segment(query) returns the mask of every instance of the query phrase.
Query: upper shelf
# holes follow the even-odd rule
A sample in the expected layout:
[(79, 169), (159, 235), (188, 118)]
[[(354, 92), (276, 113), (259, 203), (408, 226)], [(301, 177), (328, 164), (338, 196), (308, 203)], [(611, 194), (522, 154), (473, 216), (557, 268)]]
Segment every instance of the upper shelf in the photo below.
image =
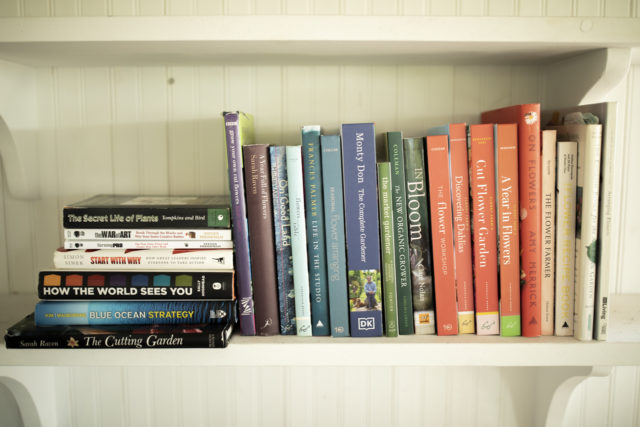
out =
[(319, 63), (362, 64), (409, 63), (543, 63), (576, 53), (607, 47), (640, 47), (639, 19), (627, 18), (453, 17), (377, 16), (213, 16), (209, 17), (97, 17), (71, 18), (0, 18), (0, 59), (33, 66), (66, 65), (86, 66), (103, 65), (218, 64)]

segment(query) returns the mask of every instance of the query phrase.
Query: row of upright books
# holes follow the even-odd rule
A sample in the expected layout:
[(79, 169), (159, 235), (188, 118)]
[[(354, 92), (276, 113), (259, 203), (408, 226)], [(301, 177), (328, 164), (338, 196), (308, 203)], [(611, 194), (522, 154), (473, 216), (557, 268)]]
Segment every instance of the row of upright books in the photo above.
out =
[(99, 195), (63, 207), (64, 245), (53, 253), (54, 268), (38, 272), (37, 289), (40, 300), (32, 313), (8, 329), (5, 338), (6, 346), (12, 348), (150, 348), (227, 347), (237, 318), (229, 205), (227, 197), (209, 196), (147, 196)]
[(611, 161), (614, 142), (602, 144), (602, 127), (597, 116), (606, 121), (616, 112), (614, 104), (602, 104), (563, 111), (543, 119), (539, 104), (524, 104), (481, 113), (481, 124), (450, 124), (426, 130), (424, 137), (406, 138), (399, 132), (385, 132), (385, 159), (376, 159), (376, 136), (373, 123), (342, 124), (341, 135), (323, 135), (319, 126), (303, 126), (300, 146), (256, 145), (252, 115), (240, 112), (224, 113), (236, 260), (240, 327), (244, 335), (274, 335), (393, 336), (411, 334), (537, 336), (542, 335), (575, 336), (580, 339), (606, 339), (608, 283), (596, 274), (600, 204), (611, 195), (611, 166), (605, 162), (601, 172), (600, 154)]

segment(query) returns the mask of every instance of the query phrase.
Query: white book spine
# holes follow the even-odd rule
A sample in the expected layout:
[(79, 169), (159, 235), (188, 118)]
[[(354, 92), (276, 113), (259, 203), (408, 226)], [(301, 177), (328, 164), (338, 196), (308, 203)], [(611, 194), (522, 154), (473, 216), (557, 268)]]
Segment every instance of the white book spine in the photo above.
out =
[(54, 252), (53, 260), (55, 268), (69, 269), (132, 270), (144, 269), (157, 270), (201, 269), (222, 270), (234, 270), (233, 249), (142, 249), (138, 250), (116, 249), (84, 250), (71, 250), (59, 249)]
[(541, 285), (541, 335), (552, 336), (554, 332), (554, 286), (555, 278), (554, 271), (555, 257), (554, 253), (555, 235), (555, 214), (556, 194), (555, 190), (556, 170), (556, 130), (543, 130), (542, 135), (542, 228), (543, 233), (541, 259), (542, 270)]
[(556, 288), (555, 297), (555, 336), (573, 336), (574, 295), (575, 259), (575, 230), (576, 208), (577, 158), (577, 143), (573, 141), (559, 141), (557, 145), (557, 176), (556, 191), (557, 195), (556, 212), (556, 226), (555, 277)]
[(312, 336), (309, 288), (309, 273), (307, 255), (307, 244), (303, 181), (301, 146), (286, 146), (286, 157), (288, 177), (288, 186), (291, 232), (291, 239), (294, 285), (296, 321), (297, 335), (302, 336)]
[(65, 240), (64, 245), (64, 249), (162, 249), (228, 249), (233, 248), (233, 241), (229, 240), (130, 240)]
[(567, 126), (578, 142), (578, 158), (577, 207), (578, 213), (576, 230), (580, 230), (576, 235), (576, 262), (574, 322), (574, 337), (584, 341), (593, 339), (593, 328), (595, 296), (597, 239), (598, 223), (601, 142), (601, 125), (577, 125), (575, 126)]
[(64, 240), (169, 240), (232, 240), (232, 236), (231, 229), (127, 229), (72, 229), (64, 228)]

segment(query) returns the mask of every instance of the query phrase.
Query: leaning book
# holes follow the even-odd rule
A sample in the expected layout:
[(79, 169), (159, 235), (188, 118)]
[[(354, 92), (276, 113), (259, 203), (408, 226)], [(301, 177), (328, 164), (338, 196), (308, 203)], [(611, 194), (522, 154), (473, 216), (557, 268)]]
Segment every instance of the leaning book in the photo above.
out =
[(36, 326), (34, 319), (34, 314), (30, 314), (14, 325), (8, 328), (4, 338), (7, 348), (30, 349), (54, 349), (111, 348), (116, 349), (131, 348), (226, 348), (233, 331), (234, 322), (167, 325), (80, 325)]

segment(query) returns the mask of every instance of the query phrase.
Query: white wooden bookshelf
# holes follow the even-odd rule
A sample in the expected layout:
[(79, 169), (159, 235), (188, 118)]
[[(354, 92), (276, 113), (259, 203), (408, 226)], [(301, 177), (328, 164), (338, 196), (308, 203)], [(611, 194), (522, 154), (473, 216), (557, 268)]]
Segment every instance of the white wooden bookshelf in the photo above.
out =
[[(86, 188), (65, 181), (53, 190), (47, 173), (62, 175), (55, 167), (43, 166), (44, 158), (56, 156), (75, 155), (67, 172), (78, 181), (82, 179), (82, 155), (90, 156), (92, 149), (78, 150), (74, 139), (98, 137), (104, 129), (88, 126), (108, 108), (66, 115), (55, 109), (67, 102), (66, 93), (76, 91), (73, 75), (84, 78), (80, 94), (113, 92), (114, 66), (136, 71), (138, 92), (146, 75), (165, 85), (167, 76), (160, 67), (255, 67), (241, 77), (257, 75), (252, 84), (261, 87), (257, 102), (242, 88), (243, 78), (211, 77), (221, 87), (232, 81), (232, 89), (280, 121), (283, 128), (298, 121), (297, 112), (306, 113), (303, 100), (283, 100), (280, 113), (270, 112), (266, 101), (270, 96), (295, 93), (297, 86), (287, 86), (289, 67), (306, 66), (316, 74), (309, 78), (321, 88), (336, 84), (355, 87), (362, 77), (343, 68), (365, 66), (374, 74), (380, 70), (382, 96), (350, 103), (341, 91), (335, 104), (323, 100), (318, 107), (342, 112), (347, 120), (359, 120), (363, 110), (371, 114), (365, 119), (389, 124), (388, 116), (400, 116), (416, 106), (364, 107), (360, 104), (397, 96), (396, 83), (405, 79), (428, 87), (419, 71), (403, 67), (428, 66), (437, 83), (455, 81), (444, 89), (435, 88), (436, 101), (458, 96), (457, 87), (471, 88), (483, 85), (499, 93), (498, 100), (518, 101), (530, 92), (517, 85), (535, 82), (535, 92), (544, 109), (604, 101), (625, 78), (631, 65), (640, 62), (638, 20), (633, 18), (365, 16), (247, 16), (31, 18), (0, 18), (0, 88), (21, 86), (21, 95), (0, 103), (0, 117), (5, 118), (7, 132), (0, 126), (0, 154), (8, 188), (5, 221), (20, 216), (15, 233), (6, 230), (0, 236), (14, 243), (19, 230), (31, 232), (33, 248), (20, 251), (34, 254), (25, 272), (11, 273), (12, 280), (34, 278), (40, 254), (59, 244), (57, 231), (43, 228), (53, 221), (36, 219), (33, 210), (56, 219), (59, 201), (71, 201)], [(615, 366), (640, 366), (640, 299), (618, 295), (612, 302), (609, 342), (579, 342), (571, 338), (429, 337), (417, 336), (371, 339), (352, 339), (234, 336), (225, 350), (9, 350), (0, 346), (0, 383), (6, 384), (33, 416), (24, 420), (27, 425), (58, 425), (58, 409), (49, 399), (57, 384), (68, 371), (107, 370), (121, 367), (169, 369), (183, 367), (200, 370), (217, 368), (322, 367), (490, 367), (531, 369), (545, 379), (540, 387), (550, 392), (536, 403), (547, 416), (535, 425), (557, 425), (572, 390), (589, 375), (606, 375)], [(3, 329), (33, 310), (34, 295), (1, 295), (0, 300), (0, 324)], [(477, 117), (476, 101), (460, 106), (445, 105), (453, 112), (440, 113), (436, 107), (425, 107), (428, 123), (447, 117)], [(298, 129), (276, 129), (265, 125), (256, 131), (287, 138)], [(212, 159), (213, 177), (224, 183), (224, 159)], [(499, 74), (488, 82), (474, 77), (483, 66)], [(171, 190), (195, 188), (189, 178), (180, 178)], [(150, 111), (159, 99), (147, 95), (138, 101)], [(177, 129), (179, 142), (173, 145), (197, 152)], [(112, 100), (111, 111), (125, 110), (132, 102)], [(513, 75), (510, 89), (499, 89), (500, 76)], [(404, 123), (408, 132), (422, 129), (422, 119)], [(159, 157), (178, 171), (188, 165)], [(185, 123), (193, 119), (194, 112), (187, 107), (181, 118)], [(18, 258), (8, 244), (7, 265)], [(610, 279), (619, 277), (620, 263), (614, 263)], [(207, 100), (222, 108), (232, 108), (213, 97)], [(367, 89), (355, 88), (358, 95), (375, 86), (369, 77)], [(128, 125), (141, 116), (124, 114)], [(99, 175), (103, 179), (114, 179), (115, 173)], [(53, 80), (46, 76), (48, 69), (55, 70)], [(46, 145), (64, 145), (55, 152)], [(145, 163), (142, 154), (131, 162)], [(486, 91), (473, 94), (480, 99)]]

